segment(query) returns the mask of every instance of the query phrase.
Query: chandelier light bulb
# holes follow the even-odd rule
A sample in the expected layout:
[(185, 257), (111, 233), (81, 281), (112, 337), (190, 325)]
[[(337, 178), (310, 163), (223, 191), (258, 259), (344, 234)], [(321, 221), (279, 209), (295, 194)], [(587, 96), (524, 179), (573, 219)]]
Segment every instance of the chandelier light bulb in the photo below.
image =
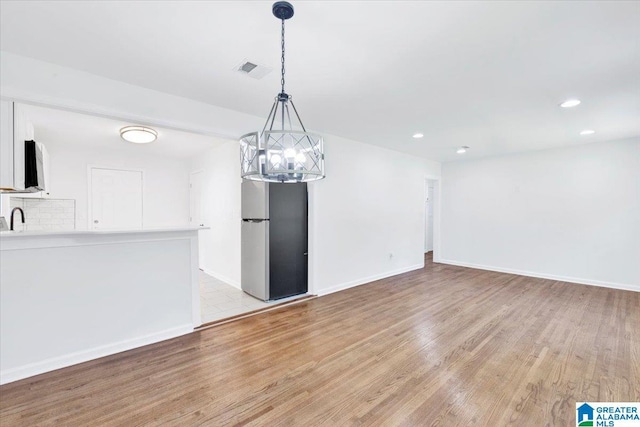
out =
[(276, 154), (272, 154), (270, 157), (270, 161), (271, 163), (274, 167), (279, 166), (282, 160), (282, 158), (280, 155)]

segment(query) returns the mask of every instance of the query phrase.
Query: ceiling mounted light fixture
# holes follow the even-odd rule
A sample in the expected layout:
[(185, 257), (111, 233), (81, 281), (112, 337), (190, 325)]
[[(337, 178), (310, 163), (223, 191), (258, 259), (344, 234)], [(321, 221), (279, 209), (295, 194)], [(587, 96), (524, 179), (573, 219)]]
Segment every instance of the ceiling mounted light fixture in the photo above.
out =
[(467, 152), (467, 150), (471, 147), (465, 146), (461, 146), (463, 147), (458, 148), (456, 152), (458, 154), (463, 154)]
[(158, 133), (154, 129), (146, 127), (140, 126), (127, 126), (120, 129), (120, 137), (126, 141), (139, 144), (143, 144), (152, 142), (156, 140)]
[[(325, 177), (324, 166), (323, 137), (306, 131), (290, 95), (285, 92), (285, 21), (291, 18), (294, 13), (293, 5), (284, 1), (278, 1), (272, 5), (272, 14), (281, 21), (281, 91), (276, 97), (262, 131), (249, 133), (240, 137), (241, 153), (241, 178), (252, 180), (279, 183), (290, 183), (316, 181)], [(291, 119), (292, 112), (297, 120), (296, 125)]]
[(413, 136), (413, 138), (417, 139), (422, 138), (423, 138), (424, 135), (421, 133), (415, 133)]
[(590, 129), (586, 129), (582, 131), (581, 130), (580, 135), (591, 135), (595, 133), (595, 131)]
[(581, 102), (580, 100), (576, 99), (572, 99), (564, 101), (560, 105), (560, 107), (565, 108), (571, 108), (576, 106), (580, 104)]

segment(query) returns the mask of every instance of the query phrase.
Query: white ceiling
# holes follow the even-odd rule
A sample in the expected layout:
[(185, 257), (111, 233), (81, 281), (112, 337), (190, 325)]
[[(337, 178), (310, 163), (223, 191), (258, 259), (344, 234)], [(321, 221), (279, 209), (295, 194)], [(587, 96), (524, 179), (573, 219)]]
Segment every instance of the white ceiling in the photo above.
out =
[[(640, 133), (640, 2), (592, 1), (437, 2), (433, 1), (296, 1), (296, 15), (287, 24), (287, 92), (292, 94), (307, 128), (444, 161), (630, 137)], [(279, 23), (271, 14), (271, 1), (247, 1), (59, 2), (49, 1), (1, 2), (1, 49), (168, 93), (178, 95), (266, 118), (275, 93), (279, 92)], [(263, 79), (257, 81), (232, 71), (244, 58), (275, 69)], [(583, 101), (582, 105), (570, 110), (558, 108), (560, 101), (575, 97)], [(455, 148), (464, 145), (472, 147), (465, 156), (455, 155)], [(585, 137), (578, 134), (585, 128), (595, 129), (597, 134)], [(411, 139), (414, 132), (424, 132), (423, 140)], [(254, 129), (237, 129), (239, 135)]]
[(157, 141), (147, 144), (133, 144), (125, 141), (120, 137), (119, 130), (123, 127), (136, 124), (124, 121), (67, 111), (25, 104), (19, 105), (34, 126), (36, 140), (45, 144), (50, 143), (71, 148), (75, 146), (82, 146), (88, 148), (95, 148), (99, 147), (147, 155), (186, 159), (197, 155), (224, 142), (222, 139), (167, 128), (153, 127), (158, 133)]

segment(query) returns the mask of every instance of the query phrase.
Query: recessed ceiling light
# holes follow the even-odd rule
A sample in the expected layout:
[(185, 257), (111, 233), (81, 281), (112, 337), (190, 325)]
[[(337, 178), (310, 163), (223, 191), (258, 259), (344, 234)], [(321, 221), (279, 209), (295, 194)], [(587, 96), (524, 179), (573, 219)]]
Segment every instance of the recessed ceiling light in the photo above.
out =
[(157, 132), (153, 129), (147, 127), (139, 126), (127, 126), (120, 129), (120, 136), (125, 140), (129, 142), (141, 144), (148, 143), (155, 141), (157, 137)]
[(414, 138), (418, 139), (423, 137), (424, 135), (421, 133), (416, 133), (413, 135), (413, 139)]
[(586, 129), (582, 131), (581, 130), (580, 135), (590, 135), (595, 133), (595, 131), (590, 129)]
[(458, 148), (456, 152), (459, 154), (463, 154), (467, 152), (467, 150), (471, 147), (465, 146), (461, 146), (463, 147)]
[(572, 99), (564, 101), (560, 105), (560, 107), (565, 108), (569, 108), (574, 107), (580, 104), (581, 102), (580, 100), (576, 99)]

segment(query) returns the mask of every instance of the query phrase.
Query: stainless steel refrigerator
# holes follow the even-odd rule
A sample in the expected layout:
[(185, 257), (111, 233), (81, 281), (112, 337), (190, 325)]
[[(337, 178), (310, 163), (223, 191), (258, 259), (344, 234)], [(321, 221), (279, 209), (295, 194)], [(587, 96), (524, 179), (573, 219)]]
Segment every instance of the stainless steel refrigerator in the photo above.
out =
[(241, 285), (245, 292), (264, 301), (273, 300), (306, 293), (308, 289), (308, 222), (307, 183), (275, 184), (243, 180), (242, 187), (241, 269)]

